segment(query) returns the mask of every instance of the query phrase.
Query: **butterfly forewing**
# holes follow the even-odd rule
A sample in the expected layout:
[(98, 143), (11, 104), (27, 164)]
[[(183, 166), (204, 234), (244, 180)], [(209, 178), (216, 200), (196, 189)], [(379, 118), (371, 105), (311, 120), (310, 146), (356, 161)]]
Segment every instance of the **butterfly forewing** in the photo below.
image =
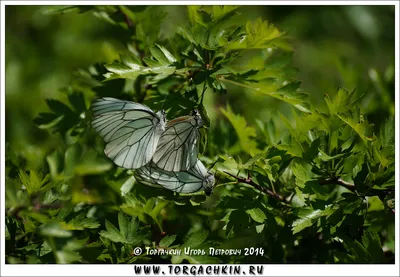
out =
[(92, 111), (96, 114), (101, 114), (114, 111), (129, 110), (145, 110), (151, 112), (152, 112), (152, 110), (146, 106), (138, 103), (118, 99), (109, 97), (102, 97), (104, 98), (95, 99), (93, 102), (92, 107)]
[(153, 162), (161, 169), (168, 171), (186, 171), (193, 167), (196, 164), (199, 144), (198, 143), (200, 135), (199, 129), (202, 125), (200, 114), (196, 113), (192, 116), (187, 116), (179, 117), (167, 123), (166, 128), (159, 141), (156, 151), (153, 156)]
[(156, 149), (159, 139), (165, 128), (165, 117), (163, 112), (154, 113), (151, 109), (141, 104), (107, 97), (95, 100), (92, 105), (92, 110), (94, 114), (94, 118), (92, 122), (93, 127), (106, 142), (105, 154), (119, 166), (130, 169), (135, 169), (144, 165), (150, 161)]

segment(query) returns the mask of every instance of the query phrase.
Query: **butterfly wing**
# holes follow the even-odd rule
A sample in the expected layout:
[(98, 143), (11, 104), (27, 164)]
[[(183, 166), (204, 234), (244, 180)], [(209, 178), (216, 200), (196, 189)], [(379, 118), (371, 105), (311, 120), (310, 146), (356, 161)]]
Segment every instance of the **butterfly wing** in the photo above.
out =
[(179, 117), (167, 123), (166, 128), (159, 141), (156, 151), (153, 156), (153, 162), (161, 169), (168, 171), (185, 171), (190, 169), (196, 164), (199, 144), (198, 144), (200, 133), (199, 129), (202, 125), (202, 121), (200, 116), (196, 111), (195, 115)]
[(193, 193), (205, 190), (208, 195), (214, 183), (214, 176), (208, 172), (200, 160), (197, 160), (196, 164), (188, 171), (173, 172), (160, 169), (152, 162), (135, 171), (135, 178), (140, 182), (150, 186), (158, 185), (170, 190), (180, 193)]
[(107, 143), (104, 152), (116, 164), (121, 167), (129, 169), (135, 169), (144, 165), (150, 161), (156, 149), (160, 137), (165, 128), (165, 117), (162, 111), (155, 113), (146, 106), (136, 103), (107, 97), (95, 100), (92, 105), (92, 110), (94, 114), (94, 118), (92, 122), (92, 126)]

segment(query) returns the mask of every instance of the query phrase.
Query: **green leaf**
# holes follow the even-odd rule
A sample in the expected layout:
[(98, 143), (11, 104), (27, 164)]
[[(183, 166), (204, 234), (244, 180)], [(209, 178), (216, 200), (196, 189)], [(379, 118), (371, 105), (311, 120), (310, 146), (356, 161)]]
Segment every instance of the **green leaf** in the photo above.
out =
[(370, 258), (370, 253), (368, 253), (367, 249), (365, 249), (361, 243), (356, 240), (354, 242), (350, 244), (351, 250), (356, 257), (356, 261), (360, 263), (370, 263), (371, 257)]
[(243, 38), (232, 43), (226, 45), (225, 48), (227, 50), (250, 49), (262, 49), (266, 48), (271, 47), (275, 45), (274, 41), (282, 36), (278, 29), (272, 24), (262, 20), (260, 17), (256, 20), (251, 22), (250, 21), (246, 23), (245, 30), (246, 32)]
[(229, 105), (228, 105), (226, 109), (221, 108), (220, 110), (225, 117), (229, 120), (233, 127), (238, 137), (240, 145), (241, 145), (241, 149), (253, 156), (258, 152), (257, 145), (255, 140), (256, 134), (256, 130), (252, 127), (248, 126), (246, 120), (242, 116), (234, 114)]
[(63, 250), (59, 251), (56, 251), (56, 255), (57, 263), (61, 264), (65, 264), (72, 263), (81, 259), (81, 258), (80, 254), (75, 251), (67, 250)]
[(336, 117), (355, 131), (358, 135), (365, 143), (373, 140), (370, 136), (371, 130), (370, 132), (371, 126), (363, 117), (360, 113), (360, 109), (355, 105), (356, 103), (361, 97), (354, 99), (355, 91), (349, 92), (345, 89), (339, 88), (335, 97), (332, 101), (328, 94), (325, 94), (325, 99), (331, 115)]
[(296, 185), (301, 188), (303, 188), (305, 187), (305, 183), (311, 179), (308, 174), (308, 171), (299, 163), (294, 163), (293, 162), (292, 171), (296, 178)]
[(82, 155), (82, 146), (76, 143), (74, 144), (73, 144), (66, 150), (64, 160), (64, 175), (67, 176), (73, 176), (75, 173), (75, 166), (80, 162)]
[(89, 218), (84, 214), (82, 213), (76, 216), (67, 223), (64, 226), (65, 229), (70, 230), (78, 230), (91, 229), (95, 229), (99, 227), (100, 225), (96, 219), (97, 218)]
[(135, 176), (132, 176), (128, 178), (121, 187), (120, 189), (121, 191), (121, 195), (123, 196), (130, 192), (131, 188), (132, 188), (136, 181), (134, 177)]
[(301, 82), (299, 81), (293, 81), (281, 87), (275, 92), (271, 92), (267, 95), (269, 95), (276, 98), (286, 102), (292, 105), (298, 109), (299, 110), (305, 113), (311, 113), (310, 108), (311, 110), (311, 105), (307, 102), (306, 101), (308, 98), (308, 94), (307, 94), (303, 92), (299, 91), (299, 89)]
[(212, 13), (213, 21), (217, 21), (225, 17), (233, 12), (239, 8), (239, 6), (235, 5), (223, 5), (221, 6), (217, 5), (214, 5), (210, 6), (212, 9)]
[(346, 112), (354, 106), (361, 98), (361, 96), (357, 98), (354, 98), (355, 94), (355, 90), (351, 91), (353, 92), (348, 92), (346, 89), (339, 87), (336, 94), (334, 99), (332, 100), (327, 93), (326, 95), (325, 93), (325, 101), (328, 107), (331, 114), (336, 114)]
[(141, 242), (143, 238), (142, 239), (142, 235), (137, 234), (138, 232), (139, 222), (138, 222), (137, 218), (132, 217), (131, 221), (128, 224), (126, 234), (126, 238), (127, 242), (133, 244), (137, 244)]
[(354, 130), (360, 137), (365, 142), (374, 140), (372, 138), (367, 135), (371, 132), (370, 131), (371, 125), (369, 124), (357, 115), (357, 112), (355, 112), (349, 111), (348, 113), (344, 114), (339, 114), (337, 115), (340, 119)]
[(47, 241), (46, 239), (42, 244), (42, 245), (39, 246), (36, 252), (37, 256), (41, 257), (46, 255), (47, 254), (52, 252), (53, 251), (51, 247)]
[(50, 177), (48, 174), (44, 176), (41, 172), (38, 173), (32, 170), (30, 172), (29, 177), (24, 171), (20, 170), (19, 175), (19, 177), (22, 183), (25, 187), (29, 195), (39, 192), (44, 192), (46, 191), (55, 185), (54, 183), (50, 182), (49, 183)]
[(114, 242), (125, 242), (125, 238), (124, 238), (116, 227), (107, 220), (105, 220), (106, 231), (102, 230), (101, 232), (100, 230), (100, 235)]
[(381, 211), (385, 209), (384, 205), (378, 196), (374, 196), (372, 197), (368, 197), (368, 212), (379, 211)]
[(371, 256), (371, 263), (386, 263), (387, 261), (383, 252), (380, 239), (378, 234), (369, 230), (366, 230), (362, 238), (362, 242), (364, 246), (368, 252)]
[(245, 211), (241, 210), (233, 210), (229, 215), (229, 220), (226, 225), (226, 234), (229, 235), (236, 233), (240, 233), (242, 229), (246, 229), (249, 223), (249, 216)]
[(159, 246), (161, 247), (165, 247), (165, 248), (170, 246), (175, 240), (177, 236), (175, 235), (169, 235), (165, 237), (159, 242)]
[(342, 153), (332, 156), (329, 155), (324, 152), (320, 149), (318, 149), (320, 154), (319, 157), (322, 161), (329, 161), (341, 158), (349, 155), (349, 153)]
[(208, 235), (208, 231), (204, 230), (201, 230), (190, 235), (190, 236), (184, 243), (181, 247), (181, 248), (190, 247), (194, 248), (200, 245), (207, 239)]
[(59, 115), (52, 113), (39, 113), (39, 114), (34, 120), (34, 122), (39, 128), (44, 129), (54, 129), (64, 120), (65, 116), (63, 115)]
[(299, 232), (308, 227), (312, 226), (319, 218), (333, 214), (338, 208), (338, 207), (330, 205), (323, 210), (318, 209), (316, 210), (303, 210), (307, 212), (306, 213), (298, 219), (293, 222), (292, 227), (293, 234), (295, 234)]
[(207, 200), (207, 196), (205, 195), (194, 195), (194, 196), (190, 198), (190, 201), (193, 206), (197, 206), (201, 205), (201, 203), (205, 202)]
[(40, 227), (40, 231), (41, 235), (51, 237), (67, 238), (72, 236), (72, 232), (69, 231), (62, 228), (61, 224), (57, 222), (51, 222), (49, 223), (44, 224)]
[(302, 192), (297, 186), (295, 189), (295, 191), (296, 193), (292, 201), (295, 205), (301, 207), (305, 205), (305, 196)]
[(252, 209), (246, 210), (246, 214), (247, 212), (253, 220), (260, 223), (263, 223), (267, 217), (266, 216), (264, 212), (260, 209), (258, 208), (254, 208)]
[(63, 135), (80, 121), (80, 113), (75, 112), (69, 107), (61, 101), (52, 99), (47, 99), (46, 101), (48, 106), (53, 113), (41, 113), (34, 119), (34, 123), (39, 126), (39, 128), (52, 130), (54, 132), (59, 132)]
[(196, 11), (196, 21), (202, 25), (206, 27), (208, 27), (208, 24), (211, 23), (212, 19), (211, 15), (207, 12), (204, 10), (201, 9)]
[(265, 224), (260, 224), (262, 225), (256, 225), (256, 232), (258, 233), (262, 233), (265, 227)]
[(59, 175), (62, 170), (63, 162), (63, 155), (58, 151), (54, 151), (54, 152), (46, 157), (46, 160), (49, 166), (50, 172), (52, 177), (55, 178)]
[(121, 236), (125, 238), (127, 237), (128, 231), (127, 233), (128, 225), (128, 221), (123, 212), (120, 211), (118, 214), (118, 222)]
[(161, 65), (169, 65), (174, 63), (177, 62), (176, 58), (164, 47), (157, 44), (156, 43), (156, 47), (151, 47), (150, 50), (151, 53), (157, 60)]
[(393, 117), (389, 117), (381, 128), (380, 131), (380, 142), (383, 147), (391, 146), (392, 147), (395, 141), (395, 121)]
[(85, 100), (83, 94), (75, 91), (73, 91), (68, 95), (68, 99), (74, 109), (74, 111), (80, 114), (81, 113), (87, 110)]
[(280, 100), (292, 105), (299, 110), (306, 113), (311, 113), (311, 105), (307, 102), (308, 98), (308, 94), (295, 90), (294, 91), (295, 86), (281, 86), (281, 82), (276, 79), (271, 80), (270, 78), (268, 79), (261, 80), (257, 82), (252, 82), (241, 80), (235, 80), (228, 77), (220, 77), (221, 82), (229, 83), (251, 90), (256, 91)]
[(303, 153), (303, 158), (307, 160), (307, 161), (311, 161), (315, 159), (313, 158), (316, 158), (319, 152), (319, 150), (321, 143), (321, 138), (319, 137), (315, 139), (314, 139), (311, 144), (309, 148), (307, 149), (305, 153)]
[(100, 231), (100, 235), (114, 242), (118, 242), (135, 245), (139, 244), (143, 239), (143, 235), (138, 233), (138, 229), (139, 225), (135, 216), (129, 221), (123, 212), (119, 212), (118, 217), (119, 230), (112, 224), (108, 221), (107, 219), (105, 223), (106, 227), (106, 231)]
[(60, 6), (56, 5), (58, 6), (48, 6), (41, 9), (39, 10), (44, 14), (50, 15), (55, 14), (59, 14), (59, 13), (63, 14), (79, 11), (83, 12), (82, 11), (82, 10), (87, 9), (87, 10), (92, 9), (92, 6), (73, 6), (75, 5), (67, 6)]
[(101, 174), (109, 170), (113, 167), (113, 163), (109, 160), (104, 157), (99, 155), (96, 151), (90, 149), (83, 154), (79, 161), (76, 161), (77, 163), (74, 168), (74, 172), (78, 175), (90, 175)]
[[(120, 55), (120, 62), (117, 62), (110, 64), (105, 65), (105, 66), (109, 72), (103, 75), (108, 80), (121, 78), (134, 80), (140, 75), (151, 75), (153, 74), (158, 75), (156, 80), (160, 80), (175, 73), (177, 69), (172, 65), (176, 60), (166, 49), (160, 46), (151, 48), (151, 50), (155, 60), (148, 58), (143, 59), (150, 67), (143, 66), (132, 56)], [(187, 69), (183, 68), (178, 71), (183, 72), (187, 71)]]

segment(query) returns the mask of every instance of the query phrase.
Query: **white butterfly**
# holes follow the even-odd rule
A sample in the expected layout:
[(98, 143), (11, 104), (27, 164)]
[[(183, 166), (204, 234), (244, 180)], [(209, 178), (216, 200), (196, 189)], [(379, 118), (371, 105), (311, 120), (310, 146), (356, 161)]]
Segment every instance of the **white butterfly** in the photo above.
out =
[(136, 169), (146, 164), (151, 160), (156, 149), (161, 135), (164, 131), (166, 122), (165, 113), (163, 110), (155, 113), (145, 105), (140, 104), (108, 97), (97, 99), (93, 101), (92, 108), (95, 117), (92, 122), (92, 126), (107, 143), (104, 152), (116, 164), (121, 167), (129, 169)]
[(209, 172), (200, 160), (197, 160), (196, 164), (189, 170), (176, 172), (166, 171), (159, 168), (152, 162), (140, 168), (133, 173), (137, 181), (150, 186), (159, 186), (180, 193), (194, 193), (204, 190), (207, 195), (211, 194), (215, 180), (214, 175)]
[(159, 141), (152, 160), (157, 166), (157, 167), (166, 171), (186, 171), (192, 168), (196, 164), (199, 144), (198, 144), (200, 133), (198, 129), (204, 125), (201, 117), (197, 110), (194, 110), (190, 116), (184, 116), (173, 119), (167, 123), (166, 128)]

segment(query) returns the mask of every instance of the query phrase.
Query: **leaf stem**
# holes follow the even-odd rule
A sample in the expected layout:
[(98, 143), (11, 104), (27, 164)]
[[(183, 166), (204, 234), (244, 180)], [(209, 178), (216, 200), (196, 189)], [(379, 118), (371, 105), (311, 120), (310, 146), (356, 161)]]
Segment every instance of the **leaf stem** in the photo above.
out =
[(252, 177), (246, 178), (240, 177), (232, 174), (226, 171), (223, 172), (234, 178), (240, 183), (243, 183), (248, 184), (252, 186), (256, 189), (267, 195), (268, 195), (282, 202), (287, 203), (289, 203), (288, 202), (285, 197), (281, 196), (281, 195), (266, 188), (261, 186), (253, 181), (251, 178)]

